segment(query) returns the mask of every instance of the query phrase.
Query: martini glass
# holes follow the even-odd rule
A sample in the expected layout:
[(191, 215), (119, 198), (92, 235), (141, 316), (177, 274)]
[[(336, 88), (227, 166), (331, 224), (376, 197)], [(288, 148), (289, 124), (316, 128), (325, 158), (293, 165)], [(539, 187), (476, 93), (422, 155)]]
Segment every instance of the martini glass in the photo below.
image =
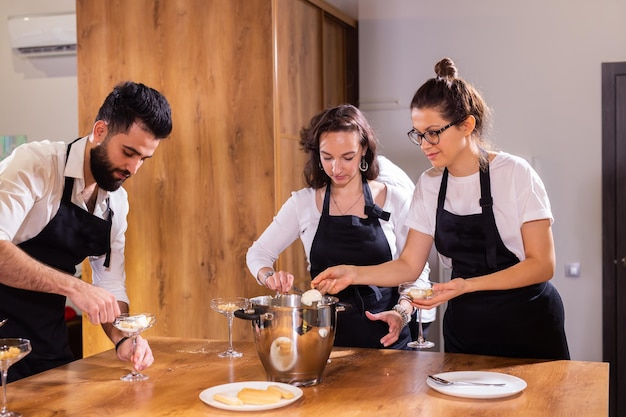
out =
[[(146, 313), (131, 315), (125, 313), (115, 319), (112, 325), (119, 330), (127, 337), (131, 338), (133, 347), (132, 355), (134, 355), (136, 347), (136, 337), (141, 333), (155, 324), (156, 320), (155, 315)], [(132, 371), (128, 374), (119, 378), (124, 381), (141, 381), (149, 378), (147, 376), (140, 373), (133, 367)]]
[(7, 378), (8, 370), (11, 365), (24, 357), (31, 352), (32, 348), (29, 340), (20, 338), (0, 338), (0, 362), (1, 378), (3, 389), (3, 398), (2, 407), (0, 410), (0, 417), (20, 417), (21, 413), (11, 411), (7, 410), (7, 401), (6, 397), (7, 383)]
[(249, 306), (249, 301), (247, 298), (239, 297), (225, 297), (223, 298), (215, 298), (211, 300), (211, 306), (214, 310), (227, 317), (228, 321), (228, 329), (229, 345), (227, 350), (218, 354), (219, 357), (226, 358), (233, 358), (240, 357), (244, 354), (233, 349), (232, 332), (232, 326), (234, 314), (234, 311), (242, 309), (247, 309)]
[[(431, 298), (433, 294), (432, 285), (429, 281), (424, 281), (418, 280), (416, 281), (403, 283), (399, 285), (399, 292), (401, 296), (410, 300), (425, 299)], [(417, 308), (418, 332), (417, 340), (408, 343), (407, 346), (414, 349), (426, 349), (434, 347), (434, 343), (425, 339), (423, 335), (422, 316), (421, 317), (422, 310)]]

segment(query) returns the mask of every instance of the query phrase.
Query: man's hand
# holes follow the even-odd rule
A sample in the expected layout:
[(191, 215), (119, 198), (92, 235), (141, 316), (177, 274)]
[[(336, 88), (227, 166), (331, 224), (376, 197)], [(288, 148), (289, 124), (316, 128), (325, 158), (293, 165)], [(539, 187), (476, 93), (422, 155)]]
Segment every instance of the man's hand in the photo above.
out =
[(133, 355), (133, 342), (131, 337), (120, 344), (117, 350), (117, 358), (123, 361), (132, 361), (134, 365), (134, 369), (140, 372), (153, 364), (154, 358), (150, 347), (146, 339), (145, 339), (140, 336), (136, 336), (136, 348)]
[(103, 289), (81, 281), (75, 280), (80, 286), (71, 294), (70, 299), (74, 305), (86, 315), (92, 324), (112, 323), (116, 317), (120, 316), (121, 312), (119, 305), (115, 297), (110, 293)]

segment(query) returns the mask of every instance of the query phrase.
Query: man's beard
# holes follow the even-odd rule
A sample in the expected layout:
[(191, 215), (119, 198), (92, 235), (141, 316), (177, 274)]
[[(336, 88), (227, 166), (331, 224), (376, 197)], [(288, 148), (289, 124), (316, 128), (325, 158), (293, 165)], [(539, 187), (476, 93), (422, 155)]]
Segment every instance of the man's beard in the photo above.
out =
[(126, 175), (127, 177), (130, 176), (130, 172), (114, 168), (107, 154), (107, 144), (106, 141), (90, 150), (90, 168), (93, 176), (98, 186), (105, 191), (113, 192), (120, 188), (126, 178), (122, 179), (119, 179), (114, 176), (115, 171)]

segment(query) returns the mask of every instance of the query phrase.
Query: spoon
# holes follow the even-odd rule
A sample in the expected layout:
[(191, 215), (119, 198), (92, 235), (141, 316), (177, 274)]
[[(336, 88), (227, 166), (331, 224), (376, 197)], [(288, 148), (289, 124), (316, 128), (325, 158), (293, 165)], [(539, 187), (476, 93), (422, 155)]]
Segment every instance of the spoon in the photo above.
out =
[(292, 291), (297, 294), (301, 295), (305, 292), (304, 291), (292, 285), (291, 290)]
[[(304, 291), (292, 285), (292, 286), (290, 290), (297, 294), (301, 295), (305, 292)], [(283, 295), (284, 294), (279, 291), (276, 291), (276, 294), (274, 298), (277, 298)]]
[(486, 383), (467, 381), (449, 381), (445, 379), (432, 375), (428, 375), (428, 378), (439, 384), (444, 385), (466, 385), (489, 386), (505, 386), (505, 383)]
[(8, 319), (6, 318), (1, 320), (0, 321), (0, 327), (6, 323)]

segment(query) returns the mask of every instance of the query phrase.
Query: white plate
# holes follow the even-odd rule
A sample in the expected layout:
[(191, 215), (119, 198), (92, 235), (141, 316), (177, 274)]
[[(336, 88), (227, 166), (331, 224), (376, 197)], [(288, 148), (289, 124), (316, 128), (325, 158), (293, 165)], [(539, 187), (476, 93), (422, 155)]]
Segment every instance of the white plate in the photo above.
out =
[(426, 382), (432, 388), (437, 391), (448, 395), (467, 398), (488, 399), (505, 397), (514, 395), (524, 390), (528, 384), (525, 381), (517, 377), (507, 374), (492, 372), (466, 371), (460, 371), (458, 372), (449, 372), (436, 374), (435, 376), (454, 382), (463, 381), (470, 381), (486, 383), (505, 383), (505, 386), (475, 386), (463, 384), (455, 385), (442, 385), (435, 382), (428, 378)]
[[(303, 391), (299, 388), (288, 384), (276, 382), (264, 381), (249, 381), (245, 382), (230, 383), (216, 386), (203, 390), (199, 396), (202, 401), (211, 406), (222, 409), (237, 411), (254, 411), (267, 410), (286, 406), (296, 401), (303, 395)], [(243, 388), (265, 389), (270, 385), (278, 385), (294, 393), (294, 398), (290, 399), (282, 399), (278, 403), (263, 405), (251, 405), (247, 404), (241, 405), (230, 405), (214, 400), (213, 396), (219, 393), (234, 396)]]

